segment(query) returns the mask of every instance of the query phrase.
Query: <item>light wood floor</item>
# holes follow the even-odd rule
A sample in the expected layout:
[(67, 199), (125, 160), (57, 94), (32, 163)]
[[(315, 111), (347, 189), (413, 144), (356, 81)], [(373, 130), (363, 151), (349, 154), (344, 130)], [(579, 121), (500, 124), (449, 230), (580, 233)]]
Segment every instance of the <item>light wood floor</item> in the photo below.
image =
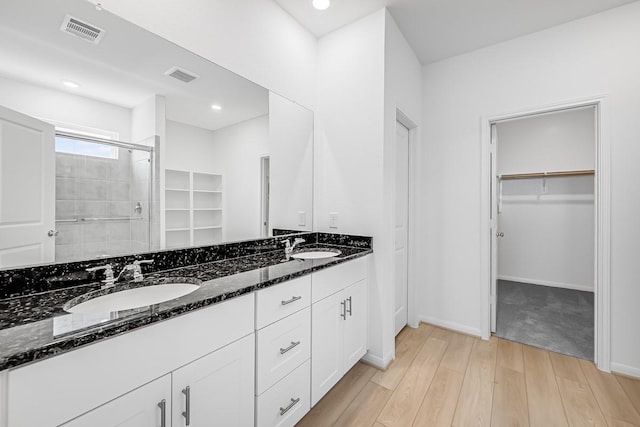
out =
[(493, 337), (487, 341), (423, 324), (418, 329), (405, 328), (396, 339), (396, 358), (385, 372), (359, 362), (297, 425), (306, 426), (487, 426), (634, 426), (640, 427), (640, 381), (601, 372), (590, 362)]

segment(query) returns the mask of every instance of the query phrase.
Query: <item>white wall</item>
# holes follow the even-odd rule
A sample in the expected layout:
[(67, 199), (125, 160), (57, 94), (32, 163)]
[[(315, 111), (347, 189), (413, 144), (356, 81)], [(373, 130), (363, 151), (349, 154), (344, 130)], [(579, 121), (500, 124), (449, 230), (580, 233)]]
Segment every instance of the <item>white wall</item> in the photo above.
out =
[[(314, 117), (313, 112), (270, 91), (269, 96), (269, 137), (270, 167), (270, 200), (269, 207), (270, 229), (277, 228), (291, 230), (313, 230), (313, 147)], [(299, 211), (303, 213), (305, 218), (304, 224), (300, 224), (298, 216)]]
[(587, 107), (548, 114), (544, 114), (498, 123), (497, 128), (498, 145), (497, 156), (498, 175), (506, 174), (538, 172), (548, 172), (595, 169), (595, 154), (596, 150), (595, 131), (595, 114), (594, 107)]
[(316, 39), (272, 0), (184, 0), (180, 1), (166, 0), (99, 0), (105, 9), (196, 53), (254, 82), (312, 109), (315, 104), (316, 56)]
[[(381, 281), (384, 256), (378, 250), (382, 236), (386, 231), (382, 224), (384, 113), (384, 51), (385, 11), (381, 10), (321, 38), (318, 42), (318, 74), (315, 140), (314, 207), (314, 230), (321, 231), (367, 235), (373, 236), (375, 251), (371, 258), (369, 275), (370, 309), (370, 319), (375, 319), (375, 324), (370, 325), (369, 354), (379, 365), (392, 357), (392, 351), (385, 342), (380, 322), (389, 322), (390, 310), (381, 296), (386, 295), (389, 284)], [(329, 228), (329, 212), (339, 212), (338, 229)]]
[(636, 54), (640, 35), (640, 2), (629, 5), (423, 67), (424, 139), (425, 147), (420, 160), (423, 169), (420, 183), (424, 197), (419, 211), (425, 227), (420, 236), (419, 258), (424, 261), (417, 269), (425, 284), (418, 295), (424, 315), (480, 335), (482, 302), (487, 296), (482, 294), (481, 236), (488, 229), (481, 222), (481, 118), (606, 94), (606, 110), (602, 113), (611, 143), (612, 202), (611, 271), (612, 369), (640, 376), (640, 341), (637, 337), (640, 320), (638, 278), (640, 274), (640, 228), (633, 226), (640, 217), (640, 194), (631, 183), (637, 182), (637, 160), (640, 156), (640, 146), (637, 142), (640, 131), (640, 57)]
[[(503, 182), (502, 210), (498, 217), (499, 231), (505, 235), (498, 239), (498, 279), (588, 291), (594, 291), (594, 226), (595, 222), (594, 197), (594, 175), (576, 176), (507, 180)], [(546, 192), (543, 191), (543, 181), (546, 181)]]
[[(505, 234), (498, 239), (498, 279), (589, 291), (594, 291), (594, 219), (594, 175), (506, 180), (502, 181), (502, 209), (498, 216), (499, 231)], [(496, 125), (497, 141), (497, 174), (564, 171), (595, 169), (595, 107), (589, 107), (501, 122)]]
[(63, 123), (72, 124), (90, 128), (117, 132), (121, 141), (130, 141), (131, 135), (131, 110), (126, 108), (98, 101), (62, 91), (53, 90), (0, 77), (0, 92), (2, 96), (0, 103), (6, 107), (37, 118)]

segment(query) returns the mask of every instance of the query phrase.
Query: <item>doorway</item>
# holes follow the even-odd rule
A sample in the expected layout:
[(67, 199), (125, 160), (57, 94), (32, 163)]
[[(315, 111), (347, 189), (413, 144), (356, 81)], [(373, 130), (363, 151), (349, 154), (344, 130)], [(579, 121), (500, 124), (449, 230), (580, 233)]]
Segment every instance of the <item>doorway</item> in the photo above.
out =
[(394, 254), (395, 307), (394, 305), (395, 336), (408, 324), (408, 229), (409, 223), (408, 219), (409, 195), (409, 144), (410, 132), (408, 128), (399, 121), (396, 121), (396, 155), (395, 198), (394, 202), (395, 210), (395, 220), (394, 235), (395, 239)]
[(596, 104), (545, 112), (491, 122), (491, 149), (490, 153), (492, 230), (491, 237), (491, 331), (501, 337), (594, 361), (596, 268), (596, 204), (595, 189), (598, 111)]

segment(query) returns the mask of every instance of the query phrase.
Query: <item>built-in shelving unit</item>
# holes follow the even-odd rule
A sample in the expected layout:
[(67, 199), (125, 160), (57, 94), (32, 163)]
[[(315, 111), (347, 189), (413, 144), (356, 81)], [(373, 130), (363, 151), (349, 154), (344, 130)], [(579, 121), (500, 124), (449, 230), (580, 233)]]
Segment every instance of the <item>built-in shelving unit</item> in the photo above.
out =
[(191, 246), (197, 246), (220, 243), (222, 239), (222, 175), (179, 170), (165, 169), (165, 248), (173, 248)]

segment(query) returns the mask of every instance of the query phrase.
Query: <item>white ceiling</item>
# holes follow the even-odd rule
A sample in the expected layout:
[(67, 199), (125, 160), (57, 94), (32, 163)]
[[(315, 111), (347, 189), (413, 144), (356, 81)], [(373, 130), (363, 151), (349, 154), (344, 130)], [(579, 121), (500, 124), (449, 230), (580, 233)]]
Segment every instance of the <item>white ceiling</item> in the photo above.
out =
[[(106, 102), (128, 108), (138, 105), (157, 94), (166, 96), (166, 115), (168, 119), (207, 129), (213, 130), (268, 113), (268, 93), (265, 89), (106, 11), (99, 11), (91, 4), (83, 0), (0, 0), (0, 76), (19, 81)], [(59, 30), (64, 18), (68, 14), (107, 31), (97, 46)], [(176, 65), (196, 73), (201, 77), (188, 84), (166, 76), (165, 72)], [(65, 79), (79, 83), (81, 87), (76, 90), (65, 89), (60, 82)], [(212, 111), (211, 104), (221, 104), (222, 111)]]
[(311, 5), (311, 0), (274, 0), (285, 10), (314, 34), (319, 37), (376, 11), (386, 6), (421, 62), (425, 64), (440, 60), (541, 30), (632, 2), (637, 0), (332, 0), (329, 9), (317, 12)]

